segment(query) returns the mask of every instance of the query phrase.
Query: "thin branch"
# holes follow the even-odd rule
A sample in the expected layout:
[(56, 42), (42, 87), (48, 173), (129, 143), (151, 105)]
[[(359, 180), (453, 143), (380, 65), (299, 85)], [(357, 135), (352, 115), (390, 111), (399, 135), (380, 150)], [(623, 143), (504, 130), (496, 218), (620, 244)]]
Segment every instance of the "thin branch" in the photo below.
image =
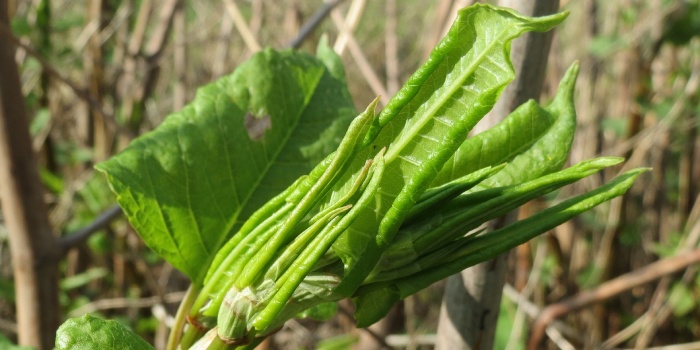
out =
[(642, 329), (646, 327), (652, 321), (653, 317), (648, 310), (642, 316), (638, 318), (630, 325), (621, 331), (617, 333), (603, 342), (600, 347), (603, 349), (610, 349), (622, 343), (631, 338), (636, 334)]
[(18, 38), (14, 36), (9, 27), (3, 23), (0, 23), (0, 37), (5, 37), (16, 47), (20, 48), (39, 62), (43, 70), (70, 88), (74, 94), (85, 101), (91, 109), (103, 115), (108, 122), (115, 128), (117, 132), (133, 140), (135, 136), (131, 131), (123, 127), (116, 122), (113, 115), (107, 112), (101, 102), (97, 100), (84, 88), (77, 85), (76, 83), (65, 77), (60, 73), (45, 59), (34, 49), (28, 45), (21, 42)]
[(70, 249), (78, 245), (87, 239), (91, 235), (107, 226), (111, 222), (123, 214), (122, 210), (118, 205), (114, 205), (106, 210), (97, 217), (94, 221), (83, 228), (71, 234), (59, 238), (57, 243), (60, 248), (61, 255), (65, 255)]
[(683, 254), (663, 259), (639, 269), (613, 279), (602, 284), (595, 288), (577, 294), (558, 303), (550, 305), (544, 309), (537, 318), (532, 329), (532, 335), (528, 346), (530, 350), (538, 349), (543, 337), (546, 327), (554, 320), (569, 313), (603, 301), (636, 287), (653, 281), (686, 268), (691, 265), (700, 262), (700, 249), (696, 249)]
[(315, 29), (329, 14), (342, 0), (327, 0), (322, 7), (317, 10), (308, 21), (303, 24), (298, 33), (296, 37), (290, 41), (287, 45), (287, 47), (296, 49), (300, 47), (303, 42)]

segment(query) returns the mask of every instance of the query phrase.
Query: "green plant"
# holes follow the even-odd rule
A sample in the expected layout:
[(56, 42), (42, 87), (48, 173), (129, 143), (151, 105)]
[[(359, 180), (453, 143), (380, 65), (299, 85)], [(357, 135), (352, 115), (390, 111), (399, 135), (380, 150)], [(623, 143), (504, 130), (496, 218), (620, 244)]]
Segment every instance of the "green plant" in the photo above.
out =
[[(505, 121), (489, 131), (467, 140), (468, 132), (492, 107), (504, 87), (515, 76), (508, 57), (510, 41), (526, 31), (547, 31), (565, 19), (566, 13), (540, 18), (526, 18), (511, 11), (478, 4), (462, 10), (453, 27), (424, 64), (378, 115), (374, 113), (378, 99), (356, 118), (339, 58), (322, 42), (315, 57), (299, 52), (266, 50), (252, 57), (231, 75), (200, 89), (193, 103), (171, 116), (156, 130), (135, 140), (127, 149), (96, 168), (105, 172), (122, 208), (147, 245), (192, 279), (192, 285), (177, 315), (169, 347), (204, 349), (252, 348), (296, 315), (325, 319), (335, 312), (335, 301), (353, 298), (358, 326), (368, 326), (383, 316), (394, 303), (449, 275), (502, 253), (594, 206), (624, 193), (643, 169), (632, 170), (593, 191), (562, 202), (521, 221), (492, 232), (473, 232), (483, 223), (503, 215), (530, 200), (623, 161), (618, 158), (597, 158), (563, 170), (576, 126), (572, 95), (578, 67), (575, 63), (562, 80), (555, 100), (544, 108), (531, 101), (518, 108)], [(69, 321), (59, 331), (58, 349), (83, 342), (89, 347), (104, 346), (105, 338), (81, 336), (93, 328), (108, 329), (119, 325), (88, 317), (81, 322)], [(121, 335), (108, 339), (146, 347), (133, 334), (116, 327)]]

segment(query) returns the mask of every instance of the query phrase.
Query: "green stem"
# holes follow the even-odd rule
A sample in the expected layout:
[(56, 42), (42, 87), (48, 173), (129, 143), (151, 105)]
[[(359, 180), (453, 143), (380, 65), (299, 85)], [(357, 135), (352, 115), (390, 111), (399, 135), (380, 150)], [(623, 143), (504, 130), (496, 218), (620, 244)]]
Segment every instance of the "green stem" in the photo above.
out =
[(183, 330), (186, 323), (186, 319), (188, 311), (189, 310), (197, 295), (197, 289), (194, 285), (190, 285), (186, 292), (185, 296), (180, 304), (177, 312), (175, 316), (174, 324), (170, 332), (165, 350), (177, 350), (181, 339)]

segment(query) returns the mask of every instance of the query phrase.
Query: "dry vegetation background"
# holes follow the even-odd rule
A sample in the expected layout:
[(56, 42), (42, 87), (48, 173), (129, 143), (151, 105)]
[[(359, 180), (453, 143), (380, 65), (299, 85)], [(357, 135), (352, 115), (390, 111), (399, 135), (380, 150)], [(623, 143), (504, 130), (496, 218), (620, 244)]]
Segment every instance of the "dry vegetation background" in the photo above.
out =
[[(564, 305), (563, 318), (549, 330), (549, 347), (636, 348), (686, 343), (682, 349), (700, 349), (700, 296), (700, 276), (696, 265), (669, 276), (641, 269), (657, 260), (663, 262), (698, 247), (700, 235), (700, 142), (698, 138), (700, 66), (700, 6), (698, 1), (628, 0), (562, 0), (562, 9), (572, 11), (569, 19), (556, 30), (542, 101), (548, 101), (565, 69), (575, 60), (582, 62), (576, 97), (579, 125), (570, 163), (605, 154), (628, 157), (625, 167), (651, 166), (654, 172), (641, 178), (626, 197), (602, 206), (513, 251), (498, 333), (498, 347), (522, 348), (534, 315), (549, 305)], [(194, 96), (197, 87), (228, 74), (260, 47), (286, 48), (302, 27), (324, 5), (324, 1), (287, 1), (20, 0), (10, 1), (13, 31), (20, 47), (16, 54), (35, 147), (55, 235), (67, 236), (94, 221), (100, 214), (118, 214), (104, 177), (94, 172), (92, 165), (121, 150), (133, 137), (153, 129), (171, 112), (181, 108)], [(119, 218), (71, 249), (61, 265), (61, 305), (65, 318), (90, 312), (122, 321), (161, 348), (170, 320), (188, 282), (149, 251), (124, 219)], [(324, 32), (345, 61), (350, 90), (360, 111), (377, 95), (391, 96), (421, 63), (445, 31), (456, 9), (471, 1), (445, 0), (396, 0), (372, 1), (344, 0), (303, 42), (300, 49), (312, 52)], [(393, 315), (394, 335), (383, 340), (396, 347), (428, 348), (435, 330), (442, 285), (438, 284), (406, 300)], [(365, 333), (353, 331), (346, 306), (336, 319), (321, 326), (313, 322), (293, 321), (266, 345), (272, 348), (343, 348)], [(0, 220), (0, 333), (13, 340), (16, 332), (13, 283), (6, 229)], [(593, 288), (610, 291), (609, 280), (638, 271), (652, 282), (639, 285), (626, 281), (619, 294), (587, 304), (575, 312), (566, 302)], [(595, 187), (623, 169), (617, 168), (598, 177), (594, 176), (565, 190), (576, 194)]]

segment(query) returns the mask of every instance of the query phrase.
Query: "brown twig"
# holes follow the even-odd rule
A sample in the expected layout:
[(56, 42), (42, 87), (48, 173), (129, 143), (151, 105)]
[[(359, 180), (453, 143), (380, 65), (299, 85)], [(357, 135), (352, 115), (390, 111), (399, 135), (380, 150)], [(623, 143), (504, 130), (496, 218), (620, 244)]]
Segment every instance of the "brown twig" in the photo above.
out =
[(546, 328), (552, 321), (569, 313), (606, 300), (628, 290), (653, 281), (686, 268), (691, 265), (700, 262), (700, 249), (696, 249), (683, 254), (663, 259), (639, 269), (613, 279), (602, 284), (595, 288), (577, 294), (558, 303), (547, 306), (537, 318), (532, 328), (532, 335), (528, 345), (528, 349), (535, 350), (539, 348)]
[(123, 58), (122, 73), (118, 83), (119, 89), (119, 94), (121, 97), (122, 113), (126, 116), (130, 116), (134, 105), (132, 92), (134, 88), (137, 65), (137, 56), (140, 55), (141, 49), (145, 36), (145, 32), (152, 8), (152, 0), (142, 0), (136, 18), (133, 31), (126, 46), (126, 53)]
[(62, 237), (57, 240), (57, 245), (59, 246), (60, 254), (64, 255), (72, 248), (83, 242), (91, 235), (107, 226), (111, 222), (123, 214), (122, 210), (118, 205), (114, 205), (102, 213), (91, 223), (79, 230), (75, 232)]
[[(661, 324), (666, 321), (672, 312), (672, 305), (673, 301), (668, 299), (673, 298), (673, 296), (667, 298), (668, 290), (673, 281), (668, 277), (664, 278), (655, 291), (651, 306), (646, 313), (649, 317), (646, 317), (647, 323), (641, 329), (635, 347), (638, 349), (646, 348)], [(687, 223), (685, 240), (681, 244), (680, 252), (688, 252), (695, 248), (700, 240), (700, 221), (694, 220)], [(691, 283), (697, 275), (698, 266), (690, 266), (684, 273), (679, 283), (687, 285)], [(700, 207), (700, 196), (695, 205)], [(693, 211), (697, 208), (693, 207)]]

